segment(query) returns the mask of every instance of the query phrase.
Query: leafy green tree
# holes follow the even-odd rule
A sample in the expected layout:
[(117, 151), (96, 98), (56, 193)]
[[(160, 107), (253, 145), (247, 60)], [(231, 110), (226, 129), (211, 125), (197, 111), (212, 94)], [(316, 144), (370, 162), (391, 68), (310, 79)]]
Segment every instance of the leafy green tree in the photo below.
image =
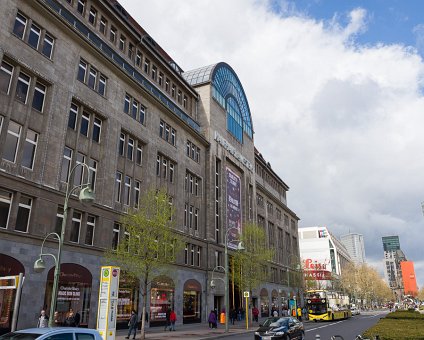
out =
[(164, 190), (149, 189), (141, 198), (138, 209), (131, 211), (122, 217), (120, 221), (125, 231), (125, 237), (121, 239), (116, 249), (108, 249), (105, 254), (105, 258), (108, 263), (113, 263), (121, 267), (129, 279), (136, 278), (140, 280), (141, 284), (140, 288), (143, 300), (142, 323), (142, 339), (145, 339), (145, 316), (148, 296), (150, 291), (151, 281), (154, 275), (159, 275), (164, 272), (170, 270), (170, 266), (175, 262), (177, 253), (184, 247), (184, 237), (173, 228), (174, 224), (172, 218), (175, 208), (169, 204), (169, 198)]
[(249, 222), (244, 225), (240, 236), (240, 240), (243, 244), (244, 250), (235, 252), (233, 256), (234, 262), (233, 271), (233, 275), (235, 283), (239, 288), (241, 290), (249, 291), (252, 297), (252, 290), (268, 280), (269, 274), (267, 269), (268, 265), (268, 261), (272, 260), (274, 254), (274, 250), (269, 248), (267, 244), (266, 234), (264, 229), (257, 225)]

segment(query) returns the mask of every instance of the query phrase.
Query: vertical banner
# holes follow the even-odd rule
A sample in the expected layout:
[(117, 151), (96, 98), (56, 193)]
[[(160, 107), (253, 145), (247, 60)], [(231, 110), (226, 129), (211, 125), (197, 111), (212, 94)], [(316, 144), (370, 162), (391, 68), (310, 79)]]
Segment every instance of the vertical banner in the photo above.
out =
[(226, 192), (227, 210), (226, 214), (227, 218), (227, 222), (226, 229), (234, 228), (228, 233), (228, 248), (235, 249), (237, 248), (237, 242), (234, 242), (239, 239), (239, 235), (241, 232), (241, 186), (240, 177), (236, 174), (229, 168), (226, 168)]
[(97, 319), (97, 329), (104, 340), (115, 339), (117, 314), (118, 298), (119, 285), (120, 267), (102, 266), (101, 271), (99, 295)]

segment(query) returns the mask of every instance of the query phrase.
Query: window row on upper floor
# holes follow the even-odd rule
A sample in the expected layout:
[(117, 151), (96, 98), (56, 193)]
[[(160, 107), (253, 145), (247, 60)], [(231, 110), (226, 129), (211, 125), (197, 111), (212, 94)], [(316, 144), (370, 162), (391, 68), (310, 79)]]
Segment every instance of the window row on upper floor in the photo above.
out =
[(256, 162), (255, 167), (255, 171), (256, 173), (259, 177), (264, 179), (266, 183), (267, 183), (280, 194), (285, 198), (286, 198), (286, 191), (283, 187), (283, 186), (279, 184), (277, 180), (266, 171), (261, 165)]
[(96, 30), (103, 36), (106, 41), (115, 47), (127, 58), (152, 81), (160, 88), (166, 92), (179, 106), (183, 108), (186, 113), (192, 116), (190, 102), (188, 94), (174, 82), (171, 80), (171, 76), (166, 74), (167, 73), (154, 63), (151, 57), (147, 56), (140, 48), (140, 42), (128, 37), (124, 31), (118, 29), (116, 25), (107, 17), (105, 13), (101, 13), (93, 4), (88, 5), (88, 1), (84, 0), (67, 0), (68, 3)]

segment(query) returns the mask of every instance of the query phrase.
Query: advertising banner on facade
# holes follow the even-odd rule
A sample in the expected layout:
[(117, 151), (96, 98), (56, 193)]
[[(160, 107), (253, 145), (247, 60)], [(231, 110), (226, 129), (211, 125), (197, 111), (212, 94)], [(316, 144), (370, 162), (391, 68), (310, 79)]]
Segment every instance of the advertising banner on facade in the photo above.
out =
[(322, 270), (305, 270), (304, 273), (304, 279), (307, 280), (332, 280), (331, 272)]
[(104, 340), (115, 339), (117, 313), (118, 299), (119, 283), (120, 267), (102, 266), (101, 269), (98, 310), (97, 323), (97, 329)]
[(228, 232), (228, 248), (235, 249), (237, 248), (237, 244), (236, 240), (239, 240), (239, 236), (241, 232), (241, 186), (240, 177), (236, 174), (230, 169), (226, 167), (226, 183), (227, 219), (226, 230), (233, 229)]

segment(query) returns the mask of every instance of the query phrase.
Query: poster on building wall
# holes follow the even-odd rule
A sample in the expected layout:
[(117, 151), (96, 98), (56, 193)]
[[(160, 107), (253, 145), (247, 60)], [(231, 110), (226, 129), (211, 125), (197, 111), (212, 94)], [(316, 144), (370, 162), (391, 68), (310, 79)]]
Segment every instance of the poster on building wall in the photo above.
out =
[(229, 168), (226, 168), (226, 196), (227, 208), (226, 217), (227, 215), (226, 224), (226, 230), (229, 230), (228, 235), (228, 247), (232, 249), (236, 249), (239, 238), (241, 231), (241, 184), (240, 177), (236, 174)]

